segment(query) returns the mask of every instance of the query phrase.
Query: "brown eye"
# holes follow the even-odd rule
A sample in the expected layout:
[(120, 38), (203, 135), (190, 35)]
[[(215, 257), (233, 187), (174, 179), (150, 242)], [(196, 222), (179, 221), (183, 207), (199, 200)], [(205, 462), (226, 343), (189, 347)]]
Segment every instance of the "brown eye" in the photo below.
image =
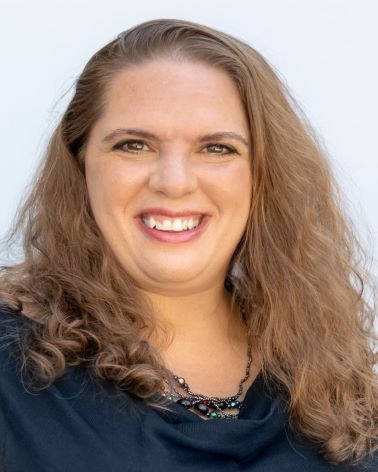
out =
[(207, 147), (207, 148), (211, 153), (223, 155), (226, 154), (235, 154), (236, 152), (234, 149), (228, 146), (220, 144), (212, 144), (208, 146)]
[(122, 141), (113, 146), (113, 150), (120, 150), (125, 152), (136, 153), (140, 152), (144, 150), (143, 148), (145, 145), (145, 143), (141, 141), (129, 140), (125, 140), (127, 141)]

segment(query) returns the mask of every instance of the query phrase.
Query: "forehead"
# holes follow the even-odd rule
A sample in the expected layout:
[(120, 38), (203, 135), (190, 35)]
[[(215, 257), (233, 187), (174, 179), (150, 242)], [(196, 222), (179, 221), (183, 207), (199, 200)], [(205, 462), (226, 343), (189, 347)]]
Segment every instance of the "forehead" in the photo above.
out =
[(100, 121), (108, 126), (118, 126), (126, 123), (135, 126), (147, 126), (155, 129), (169, 127), (172, 132), (183, 127), (192, 129), (197, 128), (203, 131), (206, 127), (213, 133), (215, 127), (248, 132), (246, 114), (236, 86), (226, 72), (218, 68), (200, 62), (180, 61), (169, 59), (158, 59), (124, 69), (118, 72), (109, 84), (104, 97), (105, 101), (105, 108), (104, 113)]

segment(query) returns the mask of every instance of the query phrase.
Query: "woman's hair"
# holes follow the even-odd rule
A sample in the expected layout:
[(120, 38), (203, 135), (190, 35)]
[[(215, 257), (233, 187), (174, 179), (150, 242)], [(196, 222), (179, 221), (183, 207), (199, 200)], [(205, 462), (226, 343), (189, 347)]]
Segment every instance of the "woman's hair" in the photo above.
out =
[(246, 229), (231, 259), (225, 284), (251, 332), (259, 337), (262, 360), (261, 372), (266, 382), (286, 394), (290, 427), (316, 444), (323, 457), (330, 462), (360, 463), (365, 456), (377, 451), (377, 376), (375, 372), (376, 356), (371, 342), (377, 340), (374, 330), (375, 294), (373, 283), (373, 303), (369, 304), (363, 294), (371, 275), (364, 262), (366, 255), (352, 221), (343, 209), (342, 194), (332, 173), (325, 152), (308, 122), (273, 69), (259, 53), (241, 40), (207, 27), (186, 21), (161, 19), (145, 22), (124, 32), (92, 56), (77, 81), (74, 95), (53, 134), (35, 181), (20, 210), (8, 237), (9, 244), (20, 234), (23, 238), (23, 262), (1, 267), (0, 294), (2, 303), (24, 319), (29, 331), (22, 345), (22, 371), (31, 373), (39, 388), (45, 388), (65, 372), (67, 367), (82, 364), (88, 366), (96, 378), (109, 381), (159, 409), (157, 393), (162, 389), (165, 371), (159, 354), (148, 341), (148, 337), (158, 326), (153, 309), (115, 258), (96, 225), (89, 203), (85, 177), (84, 154), (90, 131), (103, 112), (107, 92), (117, 72), (153, 59), (165, 58), (203, 62), (226, 72), (236, 84), (248, 118), (251, 144), (252, 201)]

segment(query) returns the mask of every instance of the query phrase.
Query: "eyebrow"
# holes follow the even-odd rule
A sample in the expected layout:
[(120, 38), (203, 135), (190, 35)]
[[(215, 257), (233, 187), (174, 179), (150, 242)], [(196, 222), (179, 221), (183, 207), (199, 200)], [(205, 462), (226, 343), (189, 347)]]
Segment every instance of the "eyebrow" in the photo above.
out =
[[(142, 138), (158, 140), (158, 137), (154, 134), (144, 130), (136, 129), (121, 128), (114, 130), (105, 136), (102, 141), (104, 143), (111, 141), (119, 136), (126, 134)], [(219, 132), (203, 135), (198, 138), (199, 142), (204, 142), (220, 140), (225, 139), (231, 139), (236, 140), (248, 147), (249, 144), (246, 138), (239, 134), (234, 132), (228, 131)]]

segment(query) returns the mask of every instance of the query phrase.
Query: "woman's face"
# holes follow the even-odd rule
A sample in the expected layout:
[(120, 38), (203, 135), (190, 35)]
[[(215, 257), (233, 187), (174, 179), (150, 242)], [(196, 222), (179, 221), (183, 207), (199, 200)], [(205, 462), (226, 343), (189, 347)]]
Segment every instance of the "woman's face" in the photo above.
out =
[[(122, 70), (115, 76), (105, 97), (105, 112), (95, 124), (90, 134), (85, 156), (86, 177), (91, 207), (96, 221), (104, 237), (123, 267), (141, 289), (162, 294), (185, 294), (223, 284), (230, 259), (244, 232), (250, 206), (251, 182), (248, 122), (236, 87), (226, 73), (206, 64), (166, 59), (160, 59)], [(196, 224), (200, 222), (197, 228), (185, 230), (185, 224)]]

